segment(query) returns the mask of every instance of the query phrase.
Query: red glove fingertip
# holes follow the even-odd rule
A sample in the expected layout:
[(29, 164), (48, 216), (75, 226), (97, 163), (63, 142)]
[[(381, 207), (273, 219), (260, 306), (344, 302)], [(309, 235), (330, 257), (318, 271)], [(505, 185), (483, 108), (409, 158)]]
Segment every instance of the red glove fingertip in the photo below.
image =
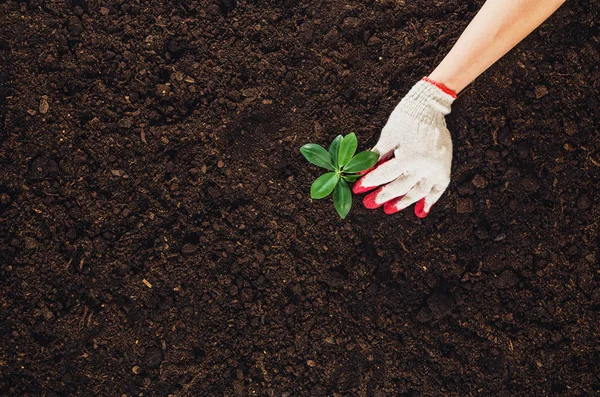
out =
[(372, 190), (377, 187), (377, 185), (373, 186), (364, 186), (363, 187), (362, 182), (364, 178), (362, 178), (356, 182), (353, 187), (352, 190), (354, 194), (361, 194), (369, 191)]
[(424, 210), (425, 202), (425, 198), (421, 198), (415, 205), (415, 210), (414, 208), (415, 214), (416, 216), (420, 218), (425, 218), (428, 214), (430, 212), (425, 212)]
[(380, 188), (366, 196), (363, 200), (363, 205), (368, 209), (374, 209), (378, 208), (383, 205), (383, 203), (379, 204), (376, 202), (376, 198), (383, 188), (384, 187), (380, 187)]
[(401, 196), (401, 197), (396, 198), (384, 203), (384, 212), (389, 215), (391, 215), (400, 211), (404, 209), (405, 208), (397, 208), (396, 204), (405, 196)]

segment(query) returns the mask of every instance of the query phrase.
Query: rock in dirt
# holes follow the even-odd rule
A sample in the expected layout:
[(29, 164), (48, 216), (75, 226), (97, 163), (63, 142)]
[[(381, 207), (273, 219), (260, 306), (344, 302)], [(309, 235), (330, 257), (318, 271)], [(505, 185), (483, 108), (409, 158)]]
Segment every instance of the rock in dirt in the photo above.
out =
[(424, 307), (417, 313), (416, 320), (422, 323), (424, 323), (430, 321), (432, 318), (432, 314), (430, 310), (428, 308)]
[(133, 120), (129, 117), (123, 117), (118, 123), (119, 127), (122, 128), (127, 129), (131, 128), (133, 124)]
[(536, 86), (534, 92), (536, 100), (537, 99), (539, 99), (547, 95), (548, 93), (548, 89), (543, 85), (539, 85), (541, 86)]
[(525, 190), (532, 193), (537, 191), (540, 188), (541, 184), (539, 180), (535, 175), (529, 174), (524, 177), (522, 181), (522, 185)]
[(335, 45), (339, 41), (340, 37), (338, 30), (334, 27), (325, 35), (323, 40), (324, 42), (327, 46), (331, 46)]
[(475, 191), (474, 186), (468, 183), (463, 183), (457, 187), (457, 192), (461, 195), (465, 196), (473, 194)]
[(486, 187), (488, 183), (487, 179), (483, 176), (478, 174), (473, 177), (472, 184), (476, 187), (480, 189), (482, 189)]
[(519, 279), (515, 273), (510, 270), (504, 270), (499, 276), (494, 279), (494, 285), (499, 289), (506, 289), (510, 288), (514, 286), (518, 283)]
[(438, 318), (442, 318), (451, 314), (455, 304), (453, 299), (449, 296), (443, 293), (434, 293), (429, 297), (427, 301), (428, 307), (434, 317)]
[(162, 352), (158, 347), (149, 347), (145, 352), (143, 359), (144, 366), (145, 365), (149, 367), (156, 367), (160, 365), (163, 359)]
[(456, 201), (456, 209), (457, 213), (469, 213), (473, 212), (473, 202), (471, 198), (457, 198)]
[(11, 201), (11, 197), (7, 194), (6, 193), (2, 193), (1, 195), (0, 193), (0, 205), (4, 206), (8, 206), (9, 205)]
[(242, 396), (246, 395), (245, 392), (245, 388), (244, 381), (241, 379), (236, 379), (233, 383), (234, 392), (236, 396)]
[(25, 248), (29, 250), (34, 249), (38, 246), (37, 240), (31, 237), (25, 237)]
[(593, 302), (600, 302), (600, 287), (596, 287), (598, 288), (595, 288), (591, 295), (591, 298)]
[(136, 375), (138, 375), (142, 373), (142, 368), (140, 366), (136, 365), (133, 367), (132, 368), (132, 372)]
[(236, 90), (232, 90), (227, 94), (227, 98), (228, 98), (233, 101), (238, 101), (240, 100), (242, 95), (241, 94), (240, 92)]
[(367, 45), (369, 46), (373, 46), (381, 44), (383, 41), (379, 38), (376, 36), (371, 36), (368, 41)]
[(43, 96), (40, 100), (39, 108), (39, 112), (42, 114), (46, 114), (48, 112), (49, 108), (49, 104), (46, 96)]
[(344, 19), (342, 27), (344, 31), (352, 31), (359, 28), (361, 23), (361, 19), (354, 17), (348, 17)]
[(592, 205), (592, 201), (590, 196), (586, 194), (581, 194), (577, 200), (577, 208), (581, 210), (584, 210), (589, 209)]
[(80, 35), (83, 31), (83, 26), (80, 20), (76, 16), (72, 16), (68, 19), (67, 28), (68, 30), (71, 34), (76, 35)]
[(41, 312), (43, 316), (46, 321), (52, 321), (55, 317), (54, 313), (48, 308), (47, 307), (43, 307), (41, 310)]
[(265, 183), (261, 183), (258, 188), (257, 191), (260, 195), (266, 195), (267, 191), (268, 191), (267, 187)]
[(184, 245), (181, 250), (182, 252), (183, 253), (187, 255), (191, 254), (197, 251), (197, 247), (195, 245), (188, 243)]

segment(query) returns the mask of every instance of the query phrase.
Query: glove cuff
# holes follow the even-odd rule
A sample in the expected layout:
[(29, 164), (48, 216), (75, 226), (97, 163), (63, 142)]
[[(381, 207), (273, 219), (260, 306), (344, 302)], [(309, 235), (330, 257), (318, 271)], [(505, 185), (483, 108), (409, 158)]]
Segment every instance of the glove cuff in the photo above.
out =
[(427, 82), (437, 87), (443, 91), (445, 93), (451, 95), (456, 100), (457, 96), (456, 92), (452, 90), (443, 84), (435, 81), (431, 79), (428, 77), (423, 77), (422, 80), (423, 81)]
[(451, 105), (455, 99), (452, 95), (446, 92), (436, 85), (427, 80), (421, 80), (415, 84), (397, 107), (402, 113), (417, 119), (426, 124), (434, 124), (439, 123), (440, 118), (450, 113), (451, 109)]

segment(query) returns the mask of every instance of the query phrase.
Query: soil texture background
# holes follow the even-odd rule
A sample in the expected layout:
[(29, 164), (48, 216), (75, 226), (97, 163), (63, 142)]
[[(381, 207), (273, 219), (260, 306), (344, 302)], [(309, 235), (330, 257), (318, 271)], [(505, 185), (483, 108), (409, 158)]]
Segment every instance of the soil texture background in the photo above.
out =
[(460, 95), (447, 119), (454, 143), (453, 178), (448, 190), (426, 219), (417, 219), (411, 209), (392, 216), (364, 209), (357, 196), (347, 221), (339, 221), (330, 200), (310, 201), (308, 188), (320, 171), (302, 158), (298, 148), (309, 141), (327, 145), (335, 135), (357, 132), (362, 151), (374, 145), (392, 109), (412, 85), (440, 62), (483, 1), (379, 0), (357, 1), (141, 0), (8, 0), (0, 3), (0, 396), (34, 396), (591, 396), (600, 392), (600, 266), (598, 260), (600, 153), (600, 2), (570, 0), (554, 16)]

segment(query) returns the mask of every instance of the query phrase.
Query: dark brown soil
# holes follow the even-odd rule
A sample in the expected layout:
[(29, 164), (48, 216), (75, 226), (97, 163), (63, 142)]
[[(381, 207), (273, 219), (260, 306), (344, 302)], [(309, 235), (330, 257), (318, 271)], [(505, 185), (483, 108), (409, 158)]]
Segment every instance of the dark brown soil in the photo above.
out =
[(428, 218), (420, 221), (410, 210), (392, 217), (364, 209), (357, 198), (348, 220), (339, 221), (330, 201), (311, 202), (307, 190), (319, 171), (303, 160), (297, 149), (306, 142), (328, 143), (336, 134), (356, 131), (363, 150), (374, 144), (391, 110), (416, 80), (428, 73), (449, 49), (483, 1), (380, 0), (310, 1), (11, 0), (0, 3), (0, 396), (544, 396), (590, 396), (600, 392), (600, 271), (598, 244), (600, 205), (596, 198), (600, 176), (600, 57), (599, 2), (570, 0), (556, 15), (462, 94), (448, 119), (455, 146), (452, 185)]

